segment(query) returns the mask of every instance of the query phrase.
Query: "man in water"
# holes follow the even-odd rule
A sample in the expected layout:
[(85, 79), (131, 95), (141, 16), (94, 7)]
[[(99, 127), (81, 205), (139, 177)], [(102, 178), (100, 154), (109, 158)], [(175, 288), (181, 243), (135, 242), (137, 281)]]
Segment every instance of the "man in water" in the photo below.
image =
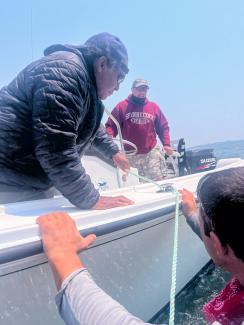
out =
[[(226, 288), (208, 303), (203, 309), (205, 317), (210, 324), (216, 321), (223, 325), (241, 325), (244, 320), (244, 247), (243, 226), (244, 204), (244, 167), (225, 170), (208, 174), (201, 179), (197, 189), (199, 204), (199, 211), (192, 193), (186, 190), (182, 190), (183, 210), (188, 222), (203, 241), (208, 252), (215, 263), (231, 273), (233, 278)], [(52, 268), (57, 287), (59, 291), (56, 300), (61, 317), (69, 324), (95, 325), (98, 321), (100, 325), (112, 324), (117, 325), (121, 324), (125, 325), (130, 324), (137, 325), (146, 323), (132, 315), (122, 306), (114, 300), (95, 284), (79, 257), (78, 252), (88, 247), (96, 239), (95, 235), (90, 235), (84, 238), (78, 232), (74, 221), (66, 214), (61, 212), (39, 217), (37, 221), (41, 228), (44, 250)]]

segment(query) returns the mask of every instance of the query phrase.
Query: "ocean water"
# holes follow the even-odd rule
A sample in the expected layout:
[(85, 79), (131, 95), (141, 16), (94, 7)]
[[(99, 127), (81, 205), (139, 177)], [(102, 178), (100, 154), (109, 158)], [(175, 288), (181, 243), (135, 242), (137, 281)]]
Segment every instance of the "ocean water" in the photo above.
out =
[(194, 147), (190, 149), (199, 149), (210, 148), (214, 149), (214, 152), (217, 158), (217, 159), (232, 158), (238, 157), (240, 158), (244, 158), (244, 140), (240, 140), (236, 141), (229, 141), (213, 143)]
[[(219, 292), (226, 284), (230, 279), (230, 274), (220, 269), (215, 267), (212, 261), (190, 284), (186, 289), (182, 290), (176, 298), (175, 305), (175, 325), (202, 325), (206, 324), (206, 323), (203, 317), (202, 310), (203, 305), (207, 302)], [(168, 324), (169, 318), (169, 307), (167, 306), (153, 322), (155, 324)]]
[[(218, 293), (226, 284), (230, 278), (230, 274), (220, 269), (215, 267), (213, 263), (211, 262), (190, 284), (187, 288), (180, 292), (180, 294), (176, 296), (175, 315), (175, 325), (203, 325), (207, 323), (203, 320), (202, 310), (202, 306)], [(194, 147), (197, 149), (212, 148), (217, 158), (218, 159), (239, 157), (240, 158), (244, 158), (244, 140), (237, 141), (230, 141), (215, 143)], [(168, 324), (169, 316), (169, 307), (167, 306), (153, 322), (155, 324)]]

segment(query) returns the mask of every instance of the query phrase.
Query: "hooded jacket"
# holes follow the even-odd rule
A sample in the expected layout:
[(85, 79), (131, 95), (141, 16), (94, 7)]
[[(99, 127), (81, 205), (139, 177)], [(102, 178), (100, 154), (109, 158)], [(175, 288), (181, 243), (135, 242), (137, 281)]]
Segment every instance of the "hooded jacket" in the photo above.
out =
[[(146, 154), (152, 150), (157, 143), (157, 134), (163, 145), (168, 146), (170, 145), (170, 139), (168, 121), (156, 103), (150, 101), (146, 98), (143, 104), (137, 103), (133, 100), (133, 96), (131, 94), (129, 97), (116, 105), (112, 112), (112, 114), (120, 124), (123, 139), (127, 140), (133, 143), (137, 146), (137, 154)], [(116, 137), (118, 132), (114, 122), (110, 117), (106, 123), (106, 129), (108, 134), (113, 137)], [(129, 150), (132, 147), (125, 145), (125, 148)]]
[(103, 113), (103, 104), (98, 98), (92, 64), (82, 55), (82, 46), (80, 49), (70, 46), (54, 45), (45, 50), (45, 56), (29, 65), (17, 75), (15, 79), (7, 86), (0, 90), (0, 192), (46, 190), (54, 185), (71, 203), (81, 208), (90, 208), (97, 202), (99, 195), (82, 165), (80, 159), (86, 148), (91, 145), (105, 156), (111, 157), (119, 151), (117, 146), (111, 141), (100, 124)]

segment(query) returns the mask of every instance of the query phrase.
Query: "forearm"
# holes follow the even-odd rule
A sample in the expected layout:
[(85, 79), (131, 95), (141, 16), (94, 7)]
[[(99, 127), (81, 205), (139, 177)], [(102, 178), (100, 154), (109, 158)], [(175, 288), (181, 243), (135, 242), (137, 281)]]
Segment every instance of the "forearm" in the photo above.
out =
[(201, 236), (199, 223), (198, 214), (196, 213), (197, 214), (193, 214), (186, 217), (187, 224), (190, 226), (194, 233), (196, 233), (199, 238), (202, 239)]
[(170, 146), (171, 141), (170, 139), (169, 128), (167, 127), (168, 128), (161, 129), (158, 135), (163, 146)]
[(43, 169), (46, 173), (56, 188), (73, 204), (79, 208), (84, 209), (89, 209), (94, 206), (97, 202), (99, 198), (99, 194), (90, 179), (81, 163), (80, 158), (77, 153), (75, 147), (71, 150), (65, 150), (52, 155), (47, 149), (44, 153), (36, 150), (36, 155)]
[(56, 295), (56, 301), (60, 315), (68, 325), (75, 324), (94, 325), (98, 324), (103, 325), (111, 324), (115, 325), (126, 324), (134, 325), (141, 324), (147, 324), (130, 314), (124, 307), (114, 300), (101, 289), (95, 283), (87, 271), (88, 270), (78, 270), (63, 282), (61, 291)]
[(57, 256), (51, 257), (48, 258), (53, 274), (57, 289), (60, 290), (61, 286), (61, 285), (66, 278), (70, 276), (73, 272), (79, 269), (84, 267), (82, 263), (77, 254), (61, 253), (63, 254)]

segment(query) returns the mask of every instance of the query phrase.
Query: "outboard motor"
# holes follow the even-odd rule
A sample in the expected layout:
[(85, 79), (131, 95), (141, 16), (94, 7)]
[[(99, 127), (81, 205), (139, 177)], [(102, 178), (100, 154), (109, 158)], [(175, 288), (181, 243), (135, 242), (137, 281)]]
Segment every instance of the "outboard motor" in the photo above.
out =
[(185, 141), (184, 138), (180, 138), (182, 139), (179, 139), (177, 150), (179, 152), (180, 156), (178, 159), (178, 164), (179, 176), (183, 176), (189, 174), (190, 172), (187, 162), (186, 155), (185, 145)]
[(196, 149), (192, 150), (187, 150), (186, 153), (186, 158), (187, 166), (189, 170), (190, 174), (198, 173), (199, 172), (211, 170), (215, 168), (217, 164), (217, 160), (215, 156), (214, 155), (213, 149)]

